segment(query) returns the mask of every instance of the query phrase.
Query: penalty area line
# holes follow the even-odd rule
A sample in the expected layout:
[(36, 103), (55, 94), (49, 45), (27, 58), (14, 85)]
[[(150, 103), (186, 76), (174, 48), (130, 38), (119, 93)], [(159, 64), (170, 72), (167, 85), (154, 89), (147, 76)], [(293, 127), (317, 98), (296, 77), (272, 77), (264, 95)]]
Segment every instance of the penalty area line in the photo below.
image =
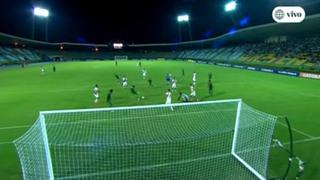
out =
[[(313, 136), (302, 131), (295, 128), (291, 127), (292, 130), (296, 132), (309, 138), (317, 138)], [(287, 128), (287, 125), (281, 122), (278, 121), (276, 122), (282, 126)]]
[[(292, 142), (295, 144), (303, 143), (310, 142), (320, 140), (320, 135), (319, 137), (315, 137), (306, 139), (296, 140)], [(286, 145), (290, 144), (290, 142), (286, 142), (286, 143), (283, 144)]]
[(21, 125), (19, 126), (14, 126), (0, 127), (0, 130), (5, 130), (14, 129), (27, 128), (33, 126), (31, 125)]
[(13, 144), (13, 142), (0, 142), (0, 145), (11, 144)]

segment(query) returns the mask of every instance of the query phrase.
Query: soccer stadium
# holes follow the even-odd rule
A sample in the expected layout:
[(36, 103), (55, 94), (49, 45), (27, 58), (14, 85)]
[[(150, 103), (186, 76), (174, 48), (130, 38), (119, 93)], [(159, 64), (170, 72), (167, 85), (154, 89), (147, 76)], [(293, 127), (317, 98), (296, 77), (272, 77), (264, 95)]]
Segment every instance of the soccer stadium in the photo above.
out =
[[(148, 2), (69, 2), (48, 0), (42, 1), (1, 2), (0, 37), (0, 180), (50, 180), (57, 179), (188, 180), (316, 180), (320, 178), (320, 1), (293, 1), (285, 0), (256, 2), (239, 0), (221, 1), (200, 1), (192, 0)], [(113, 9), (103, 11), (106, 6)], [(164, 23), (165, 18), (173, 20)], [(26, 16), (23, 21), (18, 16)], [(168, 26), (160, 27), (168, 22)]]

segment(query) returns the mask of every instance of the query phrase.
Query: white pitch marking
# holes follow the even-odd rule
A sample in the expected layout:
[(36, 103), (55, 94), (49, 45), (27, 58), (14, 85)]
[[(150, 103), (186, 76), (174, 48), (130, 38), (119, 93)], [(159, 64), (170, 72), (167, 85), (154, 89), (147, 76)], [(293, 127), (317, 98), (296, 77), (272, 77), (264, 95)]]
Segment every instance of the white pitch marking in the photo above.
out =
[[(305, 136), (311, 138), (315, 138), (315, 137), (304, 132), (302, 132), (302, 131), (291, 127), (292, 130)], [(286, 127), (288, 126), (283, 123), (278, 121), (277, 122), (277, 123), (285, 127)]]

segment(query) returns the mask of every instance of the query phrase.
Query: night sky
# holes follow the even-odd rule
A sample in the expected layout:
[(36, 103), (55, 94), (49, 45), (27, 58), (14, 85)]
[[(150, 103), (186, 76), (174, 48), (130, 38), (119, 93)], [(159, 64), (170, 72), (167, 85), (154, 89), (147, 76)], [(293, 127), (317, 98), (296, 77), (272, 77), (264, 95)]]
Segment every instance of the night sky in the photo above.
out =
[[(0, 32), (6, 33), (27, 38), (31, 38), (32, 20), (32, 8), (35, 4), (50, 9), (49, 26), (49, 42), (106, 43), (120, 40), (130, 43), (140, 44), (141, 43), (154, 43), (179, 42), (179, 26), (176, 20), (177, 15), (184, 13), (190, 14), (190, 25), (193, 39), (203, 39), (217, 36), (228, 32), (232, 30), (265, 23), (273, 22), (271, 14), (274, 7), (281, 5), (298, 5), (303, 7), (308, 15), (320, 13), (320, 0), (237, 0), (238, 8), (235, 12), (229, 13), (224, 12), (224, 4), (229, 0), (122, 0), (118, 0), (114, 1), (110, 0), (41, 0), (1, 0), (0, 5)], [(36, 39), (44, 40), (45, 19), (35, 18), (35, 27)], [(181, 24), (183, 42), (189, 40), (187, 24)]]

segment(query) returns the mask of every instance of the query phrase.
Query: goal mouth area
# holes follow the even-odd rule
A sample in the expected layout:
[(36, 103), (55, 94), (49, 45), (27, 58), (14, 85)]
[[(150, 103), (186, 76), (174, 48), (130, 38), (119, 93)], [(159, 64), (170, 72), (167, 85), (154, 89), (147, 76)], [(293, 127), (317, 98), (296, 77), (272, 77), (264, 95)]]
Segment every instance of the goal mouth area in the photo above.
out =
[[(51, 145), (64, 146), (85, 147), (107, 146), (111, 147), (147, 145), (176, 143), (181, 142), (190, 142), (208, 138), (217, 134), (233, 132), (234, 126), (234, 122), (236, 115), (237, 104), (240, 100), (236, 99), (234, 100), (226, 100), (199, 102), (183, 103), (172, 104), (168, 105), (164, 104), (155, 105), (137, 106), (90, 109), (65, 110), (40, 112), (46, 120), (46, 127), (58, 131), (62, 128), (66, 129), (70, 126), (86, 132), (90, 130), (98, 129), (100, 131), (104, 130), (108, 132), (103, 132), (104, 139), (96, 138), (100, 132), (92, 132), (89, 134), (95, 138), (82, 137), (82, 139), (74, 137), (68, 139), (68, 137), (60, 137), (65, 139), (65, 142), (48, 140)], [(71, 120), (62, 120), (67, 117)], [(106, 137), (113, 137), (111, 140)], [(222, 116), (226, 118), (216, 118)], [(74, 131), (71, 129), (65, 131)], [(59, 139), (56, 135), (55, 139)]]
[(273, 130), (273, 120), (274, 116), (258, 111), (243, 103), (241, 99), (224, 100), (184, 103), (105, 108), (65, 110), (47, 111), (41, 111), (38, 120), (28, 132), (14, 142), (17, 150), (25, 179), (32, 178), (38, 176), (44, 179), (62, 179), (101, 178), (120, 179), (124, 177), (130, 179), (148, 177), (155, 179), (171, 179), (175, 178), (186, 179), (190, 177), (209, 179), (235, 179), (241, 174), (243, 179), (264, 179), (268, 162), (269, 147)]

